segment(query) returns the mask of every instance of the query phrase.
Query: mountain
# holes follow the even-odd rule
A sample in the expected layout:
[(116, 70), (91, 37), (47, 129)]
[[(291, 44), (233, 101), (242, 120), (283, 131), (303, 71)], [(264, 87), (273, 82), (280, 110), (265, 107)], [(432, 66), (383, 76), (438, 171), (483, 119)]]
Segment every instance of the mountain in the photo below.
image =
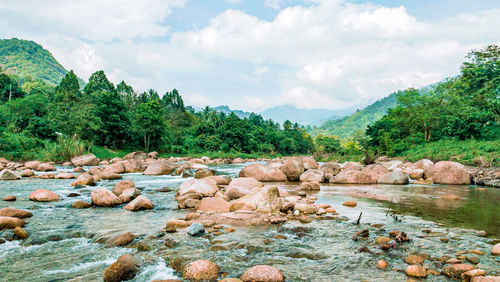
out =
[(223, 113), (229, 114), (232, 112), (241, 118), (247, 118), (249, 117), (251, 113), (240, 110), (232, 110), (226, 105), (222, 105), (220, 106), (214, 107), (213, 110), (220, 112), (225, 112)]
[(364, 130), (366, 127), (382, 117), (387, 113), (388, 109), (396, 106), (397, 98), (397, 92), (391, 94), (388, 96), (377, 101), (361, 110), (358, 110), (352, 114), (339, 119), (326, 121), (323, 125), (311, 129), (310, 132), (313, 135), (323, 134), (339, 136), (342, 139), (350, 137), (355, 130)]
[(327, 120), (340, 118), (345, 115), (353, 112), (355, 110), (352, 108), (341, 110), (315, 109), (299, 109), (292, 105), (283, 105), (269, 108), (259, 113), (261, 115), (266, 119), (271, 119), (282, 124), (285, 120), (289, 120), (292, 122), (296, 122), (302, 125), (319, 125)]
[[(57, 85), (68, 71), (55, 59), (51, 53), (40, 45), (32, 41), (24, 40), (14, 38), (12, 39), (0, 39), (0, 66), (5, 73), (18, 75), (20, 77), (30, 76), (34, 79), (40, 79), (50, 84)], [(81, 84), (83, 81), (79, 80)]]

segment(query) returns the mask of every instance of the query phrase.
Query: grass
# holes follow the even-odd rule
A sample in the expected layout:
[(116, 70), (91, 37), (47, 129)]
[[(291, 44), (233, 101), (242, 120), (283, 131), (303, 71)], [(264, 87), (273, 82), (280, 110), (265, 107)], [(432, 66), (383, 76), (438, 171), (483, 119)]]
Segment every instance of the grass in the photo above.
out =
[(466, 165), (474, 165), (474, 160), (480, 157), (484, 157), (489, 163), (494, 157), (493, 166), (500, 166), (500, 140), (490, 141), (464, 140), (466, 141), (456, 140), (442, 140), (430, 143), (429, 143), (408, 149), (403, 155), (409, 160), (413, 162), (425, 158), (435, 161), (448, 160), (459, 162)]
[(56, 142), (45, 142), (44, 147), (40, 154), (40, 159), (46, 161), (62, 162), (67, 161), (76, 156), (88, 153), (90, 150), (90, 145), (86, 142), (78, 139), (74, 137), (73, 138), (67, 137), (59, 136)]

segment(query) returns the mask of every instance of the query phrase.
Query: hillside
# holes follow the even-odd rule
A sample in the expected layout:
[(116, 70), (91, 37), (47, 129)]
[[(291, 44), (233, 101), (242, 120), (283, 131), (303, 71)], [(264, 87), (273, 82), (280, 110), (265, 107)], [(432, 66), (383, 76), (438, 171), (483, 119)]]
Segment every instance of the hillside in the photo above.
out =
[(40, 45), (32, 41), (24, 40), (15, 38), (11, 39), (0, 39), (0, 66), (4, 72), (11, 74), (15, 74), (21, 77), (31, 76), (34, 79), (41, 79), (50, 84), (57, 85), (68, 71), (55, 59), (51, 53)]
[(352, 114), (339, 119), (326, 121), (323, 125), (311, 129), (310, 132), (313, 135), (325, 134), (338, 136), (342, 139), (350, 137), (352, 133), (359, 129), (364, 130), (369, 125), (381, 118), (386, 114), (388, 109), (396, 106), (397, 98), (397, 93), (393, 93), (388, 96), (377, 101), (361, 110), (358, 110)]
[(232, 112), (241, 118), (247, 118), (249, 117), (251, 113), (240, 110), (232, 110), (226, 105), (223, 105), (215, 107), (212, 109), (218, 112), (224, 112), (224, 113), (229, 115)]

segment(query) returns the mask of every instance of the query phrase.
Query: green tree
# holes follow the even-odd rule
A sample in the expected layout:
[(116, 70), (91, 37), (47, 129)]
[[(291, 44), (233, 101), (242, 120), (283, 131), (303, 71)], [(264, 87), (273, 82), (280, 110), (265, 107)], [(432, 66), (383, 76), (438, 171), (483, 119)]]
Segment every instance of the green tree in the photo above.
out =
[(158, 100), (153, 99), (145, 103), (140, 104), (137, 108), (136, 115), (136, 119), (143, 137), (143, 142), (144, 150), (148, 151), (152, 148), (157, 148), (163, 143), (164, 147), (167, 140), (168, 142), (167, 129), (167, 125), (164, 119), (164, 110), (161, 104)]

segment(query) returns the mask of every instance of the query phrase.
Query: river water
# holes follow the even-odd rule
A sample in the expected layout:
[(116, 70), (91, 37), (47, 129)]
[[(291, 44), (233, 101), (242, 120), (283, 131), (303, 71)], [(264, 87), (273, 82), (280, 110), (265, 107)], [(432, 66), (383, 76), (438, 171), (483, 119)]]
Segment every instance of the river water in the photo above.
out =
[[(191, 237), (182, 229), (172, 235), (163, 232), (167, 221), (172, 218), (183, 218), (190, 210), (179, 210), (174, 199), (176, 189), (184, 179), (172, 176), (144, 176), (140, 174), (123, 174), (124, 179), (132, 180), (155, 205), (154, 210), (131, 212), (120, 207), (106, 208), (72, 209), (71, 204), (76, 200), (90, 201), (90, 191), (96, 187), (77, 189), (71, 187), (72, 180), (26, 179), (15, 181), (0, 181), (0, 197), (14, 195), (19, 199), (15, 202), (0, 201), (0, 208), (6, 207), (30, 210), (34, 216), (26, 220), (25, 230), (31, 235), (28, 239), (0, 244), (0, 281), (101, 281), (106, 268), (122, 254), (129, 253), (141, 260), (141, 268), (134, 281), (181, 278), (182, 273), (176, 271), (185, 263), (198, 259), (207, 259), (215, 262), (226, 277), (240, 277), (251, 265), (268, 264), (280, 269), (289, 281), (406, 281), (404, 257), (416, 253), (425, 253), (435, 258), (445, 255), (453, 256), (456, 251), (476, 249), (482, 250), (479, 267), (489, 274), (500, 275), (500, 259), (490, 255), (492, 245), (500, 240), (500, 189), (471, 186), (417, 185), (396, 186), (386, 185), (337, 185), (323, 184), (320, 192), (310, 192), (318, 197), (317, 203), (329, 203), (340, 214), (333, 219), (315, 220), (308, 224), (291, 221), (281, 226), (237, 227), (235, 232), (217, 236)], [(373, 243), (377, 236), (387, 236), (392, 229), (407, 232), (412, 241), (385, 252)], [(62, 201), (49, 203), (30, 202), (28, 197), (32, 191), (39, 188), (49, 189), (62, 197)], [(125, 232), (132, 232), (139, 238), (126, 247), (108, 248), (102, 242)], [(235, 177), (244, 165), (212, 166), (220, 174)], [(370, 229), (370, 239), (353, 241), (352, 235), (364, 228)], [(285, 189), (292, 195), (297, 193), (298, 183), (279, 183), (280, 189)], [(389, 261), (389, 270), (377, 270), (376, 265), (379, 258)], [(100, 182), (98, 187), (112, 188), (119, 180)], [(358, 205), (352, 208), (342, 206), (343, 201), (357, 201)], [(429, 275), (428, 281), (443, 281), (446, 277)], [(0, 238), (13, 235), (11, 230), (0, 231)], [(365, 244), (373, 253), (356, 252)], [(486, 237), (478, 236), (477, 230), (485, 230), (490, 234)], [(362, 211), (361, 225), (352, 224)], [(165, 246), (165, 240), (178, 242), (176, 246)], [(72, 191), (82, 195), (75, 198), (66, 197)], [(171, 187), (173, 192), (158, 192), (163, 187)], [(442, 236), (451, 239), (449, 243), (441, 243)], [(433, 261), (427, 260), (426, 265), (435, 269)], [(58, 171), (72, 171), (68, 168), (58, 167)], [(371, 224), (383, 224), (382, 228), (375, 228)], [(141, 252), (137, 247), (137, 242), (141, 242)], [(432, 233), (423, 233), (426, 228)]]

